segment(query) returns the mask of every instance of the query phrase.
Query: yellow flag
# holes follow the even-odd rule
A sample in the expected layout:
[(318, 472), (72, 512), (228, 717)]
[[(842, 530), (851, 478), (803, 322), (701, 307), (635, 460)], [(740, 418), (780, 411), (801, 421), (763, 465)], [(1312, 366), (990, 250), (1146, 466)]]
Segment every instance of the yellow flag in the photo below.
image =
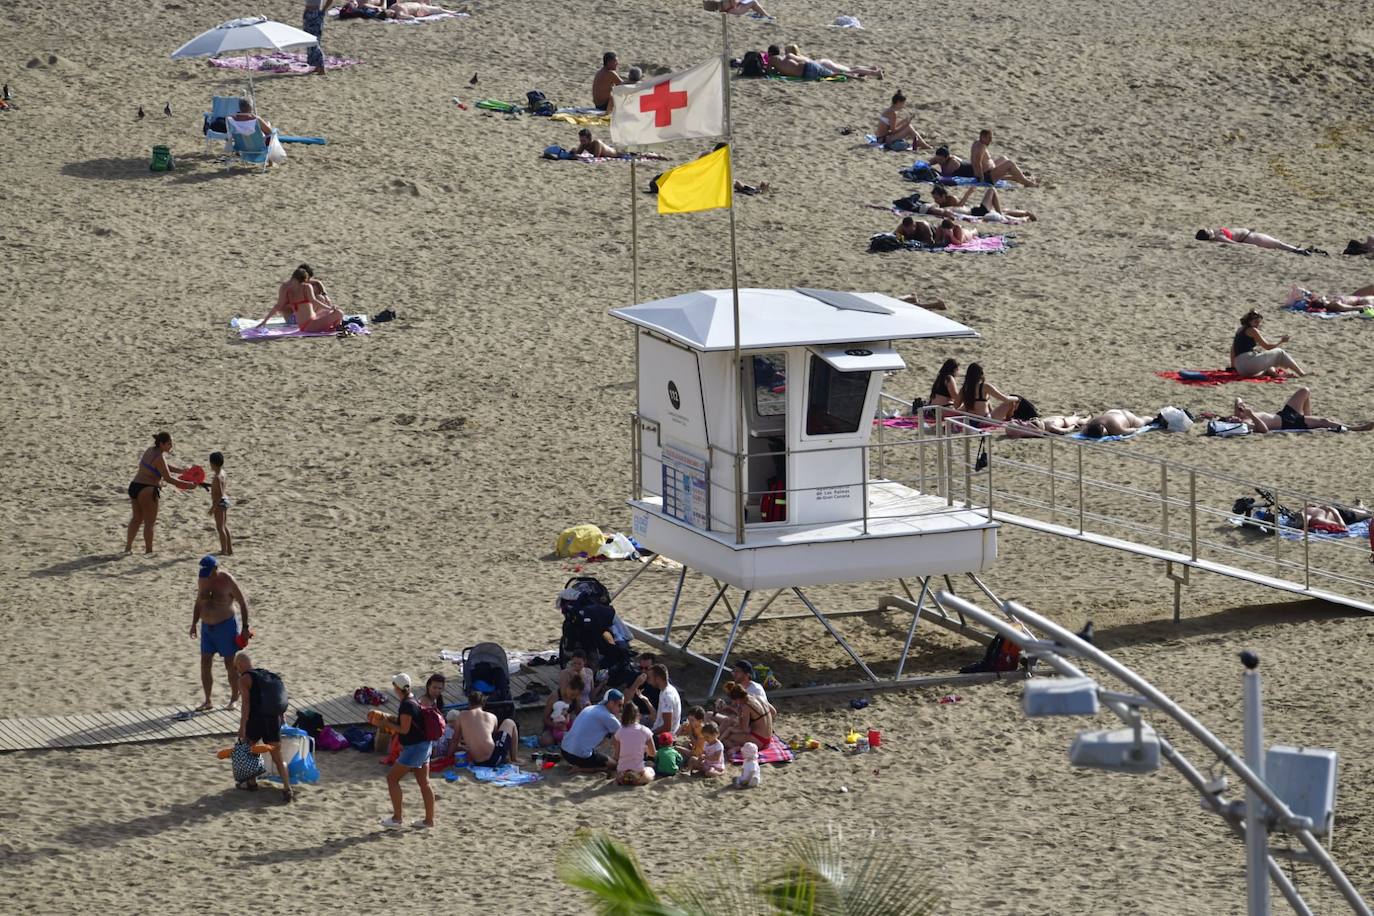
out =
[(658, 213), (685, 213), (732, 206), (733, 185), (728, 145), (688, 163), (665, 172), (658, 181)]

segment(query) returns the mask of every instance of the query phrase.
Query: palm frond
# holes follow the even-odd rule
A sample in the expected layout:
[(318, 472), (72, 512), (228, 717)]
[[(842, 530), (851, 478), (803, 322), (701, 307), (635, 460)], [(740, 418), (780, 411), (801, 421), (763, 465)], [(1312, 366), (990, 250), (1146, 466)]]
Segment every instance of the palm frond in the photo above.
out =
[(847, 842), (837, 831), (824, 838), (804, 838), (790, 842), (779, 865), (769, 871), (759, 883), (759, 890), (780, 916), (924, 916), (932, 911), (937, 900), (931, 891), (914, 873), (911, 862), (893, 846), (874, 842)]
[(567, 884), (588, 892), (595, 902), (596, 912), (604, 916), (685, 916), (678, 910), (666, 907), (643, 873), (631, 851), (604, 833), (580, 833), (561, 853), (557, 868), (558, 877)]

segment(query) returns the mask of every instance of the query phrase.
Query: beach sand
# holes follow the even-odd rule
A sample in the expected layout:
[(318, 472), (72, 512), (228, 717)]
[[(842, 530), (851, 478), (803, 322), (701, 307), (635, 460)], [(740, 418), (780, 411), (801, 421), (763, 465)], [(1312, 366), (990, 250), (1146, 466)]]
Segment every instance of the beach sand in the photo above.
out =
[[(576, 144), (573, 126), (476, 112), (476, 96), (516, 99), (537, 88), (560, 104), (584, 104), (602, 50), (618, 48), (624, 66), (683, 68), (719, 50), (719, 22), (691, 2), (477, 2), (471, 19), (414, 27), (329, 22), (325, 49), (363, 62), (323, 78), (265, 75), (255, 81), (262, 114), (286, 133), (328, 137), (265, 176), (225, 170), (200, 142), (200, 111), (239, 85), (231, 73), (166, 56), (197, 32), (245, 11), (228, 2), (131, 4), (112, 17), (68, 0), (7, 10), (0, 51), (18, 110), (0, 113), (0, 289), (9, 331), (0, 382), (0, 684), (10, 716), (133, 709), (198, 698), (196, 645), (188, 637), (197, 558), (217, 546), (204, 492), (164, 492), (156, 556), (121, 557), (130, 476), (152, 433), (170, 429), (183, 463), (225, 452), (238, 551), (227, 563), (251, 600), (257, 662), (282, 674), (294, 695), (339, 691), (437, 668), (437, 652), (491, 639), (521, 650), (556, 645), (559, 619), (550, 602), (573, 565), (547, 558), (559, 529), (583, 521), (626, 531), (633, 335), (605, 312), (630, 301), (629, 167), (539, 161), (544, 146)], [(775, 189), (737, 202), (741, 285), (825, 287), (941, 296), (983, 338), (946, 347), (901, 345), (910, 367), (889, 390), (922, 395), (943, 357), (982, 361), (997, 386), (1029, 395), (1044, 412), (1126, 406), (1151, 415), (1164, 404), (1225, 411), (1234, 395), (1275, 410), (1293, 385), (1188, 389), (1155, 377), (1155, 370), (1222, 366), (1239, 315), (1254, 305), (1308, 369), (1319, 412), (1366, 418), (1371, 325), (1355, 319), (1326, 322), (1276, 311), (1289, 284), (1342, 293), (1374, 281), (1368, 266), (1333, 254), (1368, 231), (1374, 19), (1345, 3), (972, 4), (933, 12), (886, 0), (830, 6), (771, 0), (777, 23), (731, 20), (731, 53), (796, 40), (809, 55), (887, 67), (887, 79), (847, 85), (740, 81), (733, 96), (736, 177)], [(580, 913), (586, 902), (553, 879), (555, 854), (578, 827), (605, 828), (632, 844), (655, 879), (687, 874), (710, 853), (761, 848), (833, 825), (895, 845), (944, 896), (943, 913), (1238, 913), (1244, 906), (1243, 848), (1170, 770), (1139, 779), (1070, 770), (1064, 753), (1078, 723), (1023, 720), (1016, 685), (991, 684), (939, 706), (939, 690), (881, 694), (860, 714), (842, 696), (783, 702), (779, 732), (837, 741), (850, 725), (882, 728), (885, 748), (864, 758), (814, 751), (745, 794), (682, 779), (635, 792), (557, 773), (533, 788), (441, 785), (437, 831), (384, 835), (385, 785), (372, 755), (322, 755), (323, 780), (291, 807), (233, 791), (218, 739), (0, 757), (0, 881), (23, 912), (296, 912), (329, 904)], [(1341, 756), (1335, 855), (1366, 894), (1374, 889), (1368, 618), (1223, 579), (1193, 577), (1181, 626), (1169, 623), (1171, 588), (1157, 564), (1005, 529), (991, 587), (1073, 627), (1095, 619), (1100, 641), (1238, 747), (1241, 647), (1263, 655), (1271, 740), (1336, 748)], [(1046, 188), (1004, 192), (1008, 204), (1037, 212), (1007, 256), (865, 253), (867, 238), (897, 221), (869, 208), (916, 190), (896, 173), (911, 157), (856, 146), (896, 88), (905, 89), (923, 135), (963, 153), (982, 126)], [(1121, 446), (1343, 501), (1366, 496), (1374, 436), (1320, 434), (1227, 441), (1155, 434)], [(310, 261), (347, 311), (399, 313), (369, 338), (241, 344), (226, 331), (231, 315), (260, 316), (297, 262)], [(724, 213), (659, 219), (640, 194), (641, 299), (729, 285)], [(742, 647), (797, 685), (845, 657), (815, 627), (770, 623)], [(1329, 259), (1193, 242), (1198, 226), (1247, 226), (1334, 252)], [(973, 661), (978, 651), (937, 632), (918, 638), (914, 673), (939, 673)], [(672, 573), (655, 569), (617, 604), (631, 620), (655, 620), (671, 599)], [(845, 621), (845, 633), (862, 651), (895, 658), (896, 618)], [(867, 606), (895, 583), (816, 589), (823, 606)], [(1319, 912), (1341, 909), (1309, 865), (1297, 878)], [(269, 0), (253, 10), (295, 25), (300, 4)], [(177, 171), (148, 172), (152, 145), (172, 145)], [(839, 13), (859, 16), (863, 32), (828, 27)], [(1211, 761), (1175, 730), (1163, 729), (1204, 767)], [(708, 148), (688, 142), (668, 151), (679, 162)], [(693, 580), (688, 597), (703, 607), (708, 587)], [(595, 569), (617, 583), (627, 564)]]

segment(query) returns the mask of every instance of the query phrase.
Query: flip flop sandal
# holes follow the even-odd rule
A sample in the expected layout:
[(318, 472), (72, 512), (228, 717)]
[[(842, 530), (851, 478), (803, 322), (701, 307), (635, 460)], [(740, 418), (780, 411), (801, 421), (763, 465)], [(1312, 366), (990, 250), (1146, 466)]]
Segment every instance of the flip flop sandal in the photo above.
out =
[(171, 718), (175, 721), (187, 721), (191, 719), (196, 715), (196, 711), (192, 710), (184, 710), (174, 714)]

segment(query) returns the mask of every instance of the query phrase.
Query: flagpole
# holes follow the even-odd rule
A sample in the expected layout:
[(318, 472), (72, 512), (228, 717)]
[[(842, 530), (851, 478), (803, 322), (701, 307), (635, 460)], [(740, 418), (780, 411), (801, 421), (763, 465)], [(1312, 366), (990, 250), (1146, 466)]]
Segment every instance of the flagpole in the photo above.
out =
[(724, 122), (727, 157), (727, 179), (731, 184), (728, 193), (732, 196), (729, 211), (729, 223), (734, 346), (733, 351), (737, 391), (734, 475), (736, 543), (743, 544), (745, 540), (745, 515), (746, 495), (744, 491), (744, 385), (745, 379), (741, 359), (741, 324), (735, 214), (733, 203), (733, 180), (731, 110), (731, 95), (728, 30), (729, 13), (721, 11), (722, 29), (722, 72), (724, 107)]
[(630, 174), (630, 203), (632, 230), (632, 289), (633, 295), (632, 304), (640, 303), (638, 267), (637, 258), (637, 211), (635, 199), (636, 187), (636, 159), (631, 157)]

